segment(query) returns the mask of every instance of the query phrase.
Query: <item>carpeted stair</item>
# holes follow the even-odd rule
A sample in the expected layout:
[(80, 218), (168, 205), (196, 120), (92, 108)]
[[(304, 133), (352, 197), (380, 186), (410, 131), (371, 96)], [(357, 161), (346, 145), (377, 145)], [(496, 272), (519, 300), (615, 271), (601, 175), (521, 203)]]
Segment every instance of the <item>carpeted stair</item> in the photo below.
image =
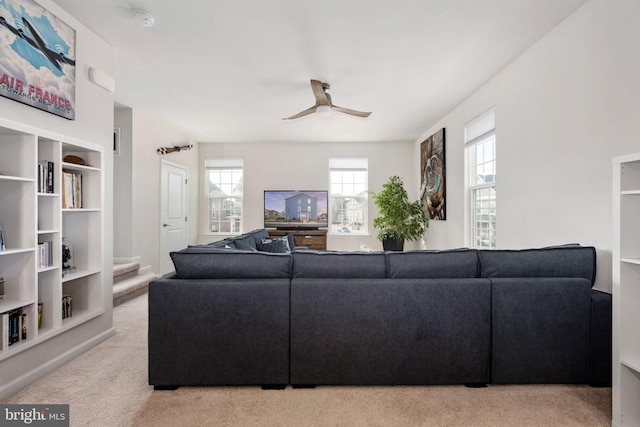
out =
[(147, 292), (149, 282), (158, 277), (154, 272), (139, 274), (139, 263), (124, 263), (113, 265), (113, 307), (117, 306), (131, 299)]

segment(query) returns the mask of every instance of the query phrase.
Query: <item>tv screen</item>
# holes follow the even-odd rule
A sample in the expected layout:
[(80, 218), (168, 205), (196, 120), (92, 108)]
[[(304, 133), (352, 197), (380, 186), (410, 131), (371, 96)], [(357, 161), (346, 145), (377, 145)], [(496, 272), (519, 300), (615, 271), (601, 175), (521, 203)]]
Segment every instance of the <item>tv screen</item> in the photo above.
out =
[(271, 228), (289, 229), (308, 228), (324, 228), (328, 226), (328, 191), (299, 191), (277, 190), (264, 190), (264, 228)]

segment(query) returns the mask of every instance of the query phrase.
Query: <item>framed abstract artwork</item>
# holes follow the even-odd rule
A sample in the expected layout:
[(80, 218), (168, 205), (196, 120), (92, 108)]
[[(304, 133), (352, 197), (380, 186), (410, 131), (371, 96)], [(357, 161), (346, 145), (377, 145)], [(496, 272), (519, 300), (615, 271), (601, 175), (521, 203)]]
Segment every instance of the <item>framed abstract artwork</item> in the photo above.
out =
[(440, 220), (446, 220), (446, 186), (445, 180), (446, 176), (445, 159), (445, 130), (443, 127), (420, 144), (421, 178), (421, 183), (420, 194), (423, 207), (429, 219)]
[(76, 31), (49, 12), (33, 0), (0, 0), (0, 95), (70, 120), (75, 120), (75, 97), (76, 75), (75, 65)]

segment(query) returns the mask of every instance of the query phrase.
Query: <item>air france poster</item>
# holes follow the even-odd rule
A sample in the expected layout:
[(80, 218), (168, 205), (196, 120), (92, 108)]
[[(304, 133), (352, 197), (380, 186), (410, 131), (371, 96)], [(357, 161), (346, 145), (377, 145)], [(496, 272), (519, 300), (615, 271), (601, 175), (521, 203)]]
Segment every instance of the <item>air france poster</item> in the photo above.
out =
[(75, 30), (63, 22), (32, 0), (0, 0), (0, 95), (71, 120), (75, 120)]

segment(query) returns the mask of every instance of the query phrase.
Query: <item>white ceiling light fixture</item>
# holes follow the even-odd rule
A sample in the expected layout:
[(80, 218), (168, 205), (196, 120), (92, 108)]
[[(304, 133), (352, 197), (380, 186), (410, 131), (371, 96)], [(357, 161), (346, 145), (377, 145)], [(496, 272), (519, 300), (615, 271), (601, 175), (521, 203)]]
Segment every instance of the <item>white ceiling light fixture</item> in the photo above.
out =
[(332, 114), (332, 110), (331, 106), (327, 105), (320, 105), (316, 107), (316, 114), (321, 117), (330, 117)]
[(133, 9), (132, 12), (133, 17), (137, 23), (144, 27), (152, 27), (154, 24), (154, 18), (149, 12), (139, 9)]

